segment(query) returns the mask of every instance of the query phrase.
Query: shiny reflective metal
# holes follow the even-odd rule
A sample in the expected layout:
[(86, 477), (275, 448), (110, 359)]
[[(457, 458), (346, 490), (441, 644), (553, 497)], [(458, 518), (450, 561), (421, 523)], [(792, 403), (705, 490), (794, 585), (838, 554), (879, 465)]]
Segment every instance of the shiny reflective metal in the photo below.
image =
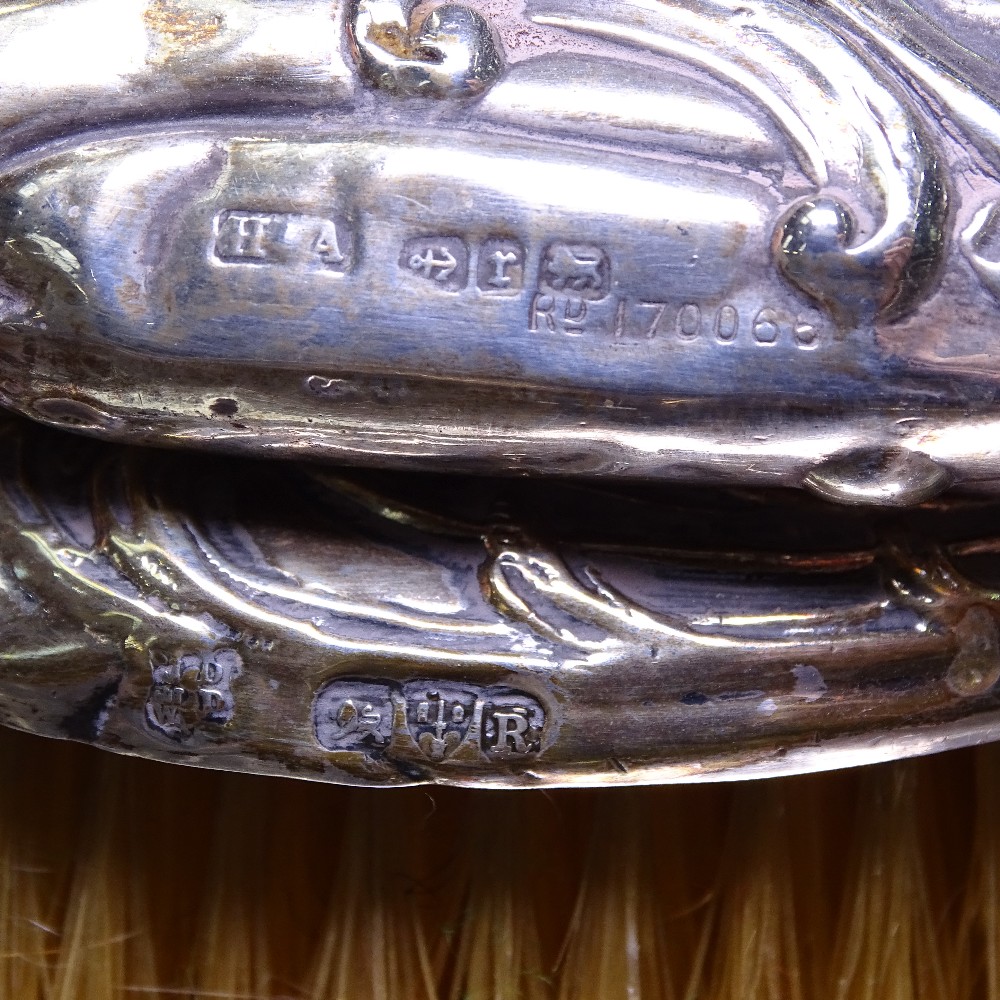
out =
[[(0, 429), (0, 724), (183, 763), (369, 785), (440, 783), (510, 787), (712, 780), (792, 773), (897, 758), (1000, 737), (1000, 461), (1000, 82), (993, 64), (1000, 28), (995, 4), (841, 0), (525, 0), (413, 5), (385, 0), (28, 0), (0, 5), (0, 401), (36, 421), (8, 417)], [(589, 478), (450, 479), (412, 469), (588, 474)], [(208, 448), (265, 457), (323, 459), (412, 471), (342, 471), (331, 465), (198, 455)], [(769, 486), (802, 486), (846, 508)], [(37, 422), (108, 438), (88, 442)], [(699, 484), (695, 493), (641, 478)], [(935, 501), (952, 484), (967, 494)]]
[(29, 0), (0, 8), (0, 398), (37, 420), (124, 440), (403, 467), (653, 477), (697, 483), (805, 486), (845, 503), (908, 504), (955, 484), (993, 493), (1000, 487), (1000, 91), (996, 5), (953, 0), (808, 0), (473, 0), (436, 6), (385, 0)]
[(920, 754), (1000, 737), (1000, 504), (994, 500), (952, 500), (891, 514), (826, 505), (801, 493), (683, 492), (670, 488), (337, 472), (314, 465), (285, 464), (279, 476), (256, 463), (118, 448), (11, 421), (0, 435), (0, 721), (27, 730), (180, 763), (368, 785), (449, 784), (522, 787), (720, 780), (815, 770)]

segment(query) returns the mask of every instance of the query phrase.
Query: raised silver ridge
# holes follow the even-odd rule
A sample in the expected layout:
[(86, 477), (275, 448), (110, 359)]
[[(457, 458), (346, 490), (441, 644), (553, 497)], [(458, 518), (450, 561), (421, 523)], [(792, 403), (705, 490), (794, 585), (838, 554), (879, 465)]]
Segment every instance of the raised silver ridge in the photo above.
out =
[[(992, 491), (1000, 480), (997, 422), (1000, 180), (1000, 91), (988, 52), (994, 20), (959, 2), (870, 6), (848, 0), (621, 0), (598, 7), (582, 0), (417, 5), (390, 0), (53, 0), (0, 7), (0, 400), (36, 420), (125, 440), (406, 467), (573, 473), (811, 487), (844, 502), (906, 503), (952, 484)], [(899, 462), (908, 470), (897, 488), (891, 475), (872, 488), (872, 469)]]
[(278, 474), (256, 462), (141, 451), (79, 440), (23, 422), (9, 422), (0, 437), (0, 722), (43, 735), (75, 739), (116, 751), (194, 765), (374, 786), (432, 783), (525, 788), (753, 778), (832, 768), (927, 753), (1000, 738), (999, 507), (995, 500), (951, 500), (893, 513), (832, 507), (800, 493), (736, 492), (364, 473), (288, 463)]

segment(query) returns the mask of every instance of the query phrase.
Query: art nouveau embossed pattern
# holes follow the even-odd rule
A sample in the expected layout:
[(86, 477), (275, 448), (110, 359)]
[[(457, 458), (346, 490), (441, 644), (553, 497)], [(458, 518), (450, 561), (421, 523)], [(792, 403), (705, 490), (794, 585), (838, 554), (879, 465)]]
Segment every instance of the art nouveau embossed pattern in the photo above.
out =
[(804, 770), (924, 752), (994, 737), (998, 723), (998, 506), (969, 500), (918, 508), (905, 517), (823, 510), (802, 496), (695, 492), (337, 473), (283, 465), (265, 475), (260, 464), (121, 451), (20, 423), (7, 423), (0, 438), (0, 721), (32, 731), (181, 762), (343, 782), (392, 785), (426, 781), (521, 786), (706, 779)]
[(0, 401), (37, 420), (124, 440), (417, 468), (524, 471), (807, 487), (840, 502), (908, 505), (961, 483), (996, 493), (1000, 479), (1000, 248), (1000, 92), (992, 59), (996, 17), (958, 0), (868, 3), (851, 0), (537, 0), (429, 5), (399, 0), (182, 0), (190, 30), (178, 35), (158, 16), (106, 0), (19, 7), (0, 18)]

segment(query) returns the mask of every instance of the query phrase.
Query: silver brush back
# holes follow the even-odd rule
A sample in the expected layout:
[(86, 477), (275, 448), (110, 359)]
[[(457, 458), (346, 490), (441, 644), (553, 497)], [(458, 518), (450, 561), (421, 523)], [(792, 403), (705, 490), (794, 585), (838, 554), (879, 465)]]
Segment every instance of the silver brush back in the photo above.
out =
[(599, 6), (570, 0), (410, 9), (390, 0), (135, 2), (16, 5), (0, 21), (0, 219), (0, 392), (6, 405), (38, 420), (129, 441), (415, 468), (650, 477), (705, 484), (806, 486), (842, 502), (909, 504), (956, 484), (993, 492), (1000, 482), (997, 323), (1000, 265), (994, 259), (1000, 199), (1000, 87), (989, 55), (996, 25), (961, 3), (925, 3), (926, 19), (908, 5), (780, 0), (624, 0)]
[(0, 723), (181, 763), (368, 785), (431, 783), (517, 787), (749, 778), (903, 757), (1000, 737), (1000, 506), (1000, 84), (993, 57), (1000, 35), (995, 7), (948, 0), (822, 0), (533, 0), (416, 6), (391, 0), (32, 0), (0, 6), (0, 402), (11, 410), (0, 436)]
[(998, 587), (1000, 580), (1000, 507), (993, 499), (938, 502), (902, 514), (838, 508), (795, 492), (760, 493), (333, 471), (312, 465), (271, 466), (93, 444), (15, 421), (0, 436), (0, 719), (10, 726), (180, 763), (365, 785), (448, 784), (521, 787), (699, 781), (768, 776), (882, 761), (1000, 737)]

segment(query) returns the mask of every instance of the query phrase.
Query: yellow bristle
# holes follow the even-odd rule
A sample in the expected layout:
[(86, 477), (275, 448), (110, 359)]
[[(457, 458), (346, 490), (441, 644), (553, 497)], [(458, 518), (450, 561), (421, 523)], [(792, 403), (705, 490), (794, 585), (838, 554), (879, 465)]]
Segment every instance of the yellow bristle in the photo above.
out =
[(527, 793), (423, 789), (382, 792), (202, 771), (125, 758), (0, 730), (0, 1000), (208, 1000), (954, 1000), (1000, 997), (1000, 749), (993, 747), (856, 771), (737, 785)]

